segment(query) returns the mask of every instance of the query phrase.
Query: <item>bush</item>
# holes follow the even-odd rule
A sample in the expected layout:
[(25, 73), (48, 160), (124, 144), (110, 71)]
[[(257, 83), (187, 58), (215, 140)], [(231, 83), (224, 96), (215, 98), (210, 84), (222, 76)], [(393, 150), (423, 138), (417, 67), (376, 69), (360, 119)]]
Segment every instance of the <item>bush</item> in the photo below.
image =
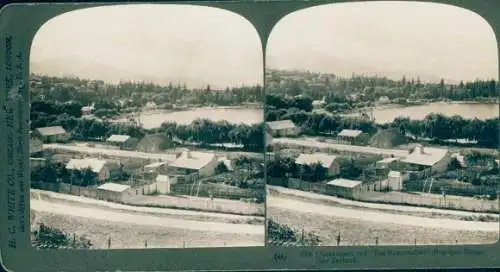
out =
[(316, 246), (320, 245), (320, 240), (318, 236), (314, 233), (308, 232), (303, 231), (300, 233), (296, 230), (286, 225), (280, 224), (272, 220), (268, 220), (268, 244), (275, 246)]
[(92, 247), (92, 242), (88, 239), (84, 237), (79, 237), (77, 239), (76, 235), (72, 237), (61, 230), (40, 224), (39, 229), (32, 232), (32, 236), (31, 240), (32, 246), (38, 249), (88, 249)]

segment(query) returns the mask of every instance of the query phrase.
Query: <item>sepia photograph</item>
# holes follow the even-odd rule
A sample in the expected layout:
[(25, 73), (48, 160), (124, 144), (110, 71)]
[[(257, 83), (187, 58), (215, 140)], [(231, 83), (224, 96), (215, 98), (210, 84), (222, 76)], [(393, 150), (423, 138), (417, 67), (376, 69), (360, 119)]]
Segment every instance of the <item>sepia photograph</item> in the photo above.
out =
[(443, 4), (392, 1), (330, 4), (308, 8), (291, 13), (280, 20), (270, 34), (266, 51), (265, 89), (266, 155), (266, 186), (267, 244), (277, 246), (347, 246), (493, 244), (499, 239), (499, 109), (498, 58), (496, 38), (491, 26), (479, 15), (468, 10)]
[(221, 9), (187, 5), (136, 4), (86, 8), (68, 12), (50, 19), (39, 30), (33, 40), (30, 55), (30, 160), (31, 182), (30, 199), (31, 221), (31, 245), (38, 249), (99, 249), (229, 247), (265, 246), (265, 209), (264, 150), (265, 128), (263, 108), (263, 64), (260, 38), (251, 23), (241, 16)]

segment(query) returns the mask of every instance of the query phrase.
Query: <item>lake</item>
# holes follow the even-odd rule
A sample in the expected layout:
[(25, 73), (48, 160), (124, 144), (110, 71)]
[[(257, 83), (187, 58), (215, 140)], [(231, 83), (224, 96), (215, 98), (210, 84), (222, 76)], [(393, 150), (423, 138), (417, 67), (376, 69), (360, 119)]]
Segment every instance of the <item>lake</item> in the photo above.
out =
[[(459, 115), (466, 119), (472, 119), (477, 118), (482, 120), (494, 118), (499, 116), (499, 104), (469, 103), (449, 103), (439, 102), (437, 103), (432, 103), (424, 105), (404, 107), (387, 107), (375, 108), (373, 111), (373, 117), (378, 124), (392, 122), (397, 117), (404, 116), (414, 120), (421, 120), (425, 118), (425, 116), (431, 113), (440, 113), (448, 116)], [(359, 114), (352, 114), (349, 116), (357, 115)]]
[(170, 122), (175, 122), (179, 124), (189, 124), (195, 120), (200, 118), (203, 119), (209, 119), (213, 121), (218, 121), (225, 120), (231, 123), (237, 124), (241, 123), (246, 124), (254, 124), (263, 122), (263, 110), (256, 108), (208, 108), (198, 108), (187, 110), (168, 112), (163, 112), (159, 111), (153, 112), (143, 112), (140, 116), (140, 120), (144, 128), (149, 129), (160, 127), (162, 123), (169, 121)]

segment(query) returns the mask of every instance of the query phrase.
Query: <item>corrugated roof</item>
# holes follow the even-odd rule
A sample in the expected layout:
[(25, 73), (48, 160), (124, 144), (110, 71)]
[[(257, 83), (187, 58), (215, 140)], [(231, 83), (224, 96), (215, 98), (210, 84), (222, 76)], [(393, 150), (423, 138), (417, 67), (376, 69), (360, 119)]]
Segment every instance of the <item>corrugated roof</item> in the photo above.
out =
[(362, 182), (353, 180), (345, 179), (339, 178), (341, 179), (336, 179), (329, 182), (326, 184), (340, 187), (350, 188), (353, 188), (358, 186), (362, 184)]
[(427, 166), (433, 166), (444, 158), (448, 153), (448, 149), (432, 148), (428, 147), (422, 148), (424, 147), (416, 147), (413, 152), (401, 161), (406, 163)]
[(67, 169), (76, 170), (82, 170), (90, 168), (93, 172), (98, 173), (100, 173), (106, 163), (106, 161), (93, 158), (88, 158), (84, 159), (72, 159), (67, 163), (66, 167)]
[(296, 164), (305, 165), (311, 165), (316, 163), (320, 163), (324, 168), (330, 168), (336, 158), (336, 156), (327, 154), (328, 153), (314, 153), (312, 154), (301, 154), (296, 158), (295, 162)]
[(66, 132), (62, 126), (50, 126), (52, 127), (47, 127), (37, 128), (37, 130), (41, 135), (45, 136), (49, 136), (65, 134)]
[(112, 135), (106, 140), (109, 142), (114, 142), (123, 143), (127, 141), (129, 138), (130, 140), (130, 136), (126, 135)]
[(98, 189), (109, 191), (118, 192), (122, 192), (131, 188), (129, 185), (126, 185), (114, 183), (109, 182), (111, 183), (106, 183), (98, 187)]
[(199, 170), (205, 166), (211, 161), (215, 158), (215, 154), (211, 153), (201, 152), (187, 151), (182, 153), (180, 157), (173, 161), (169, 166), (173, 167), (186, 169)]
[(356, 137), (363, 133), (363, 131), (359, 130), (343, 129), (338, 135), (338, 136), (345, 137)]
[(287, 129), (294, 128), (296, 127), (294, 123), (290, 120), (279, 120), (281, 121), (277, 121), (267, 122), (266, 124), (269, 129), (274, 130)]
[(166, 164), (166, 162), (154, 162), (156, 163), (152, 163), (144, 166), (144, 168), (156, 168), (162, 166)]
[(378, 163), (389, 163), (399, 160), (399, 158), (387, 158), (383, 159), (379, 161), (376, 162)]

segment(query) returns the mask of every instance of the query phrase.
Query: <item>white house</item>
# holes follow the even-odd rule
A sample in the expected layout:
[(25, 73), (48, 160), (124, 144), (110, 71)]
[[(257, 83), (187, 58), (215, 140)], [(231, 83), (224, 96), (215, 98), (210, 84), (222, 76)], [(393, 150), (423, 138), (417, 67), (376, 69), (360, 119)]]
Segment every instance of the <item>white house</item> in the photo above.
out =
[(72, 159), (67, 163), (66, 168), (69, 170), (77, 170), (82, 171), (86, 169), (89, 169), (96, 174), (99, 180), (102, 181), (108, 180), (110, 176), (110, 171), (107, 165), (106, 161), (93, 158), (87, 158), (83, 159)]
[(362, 189), (362, 183), (363, 182), (359, 181), (340, 178), (331, 181), (327, 183), (326, 192), (330, 195), (339, 196), (348, 198), (352, 198), (358, 196)]
[(219, 161), (214, 153), (202, 152), (188, 151), (184, 151), (179, 157), (168, 165), (169, 170), (175, 171), (180, 178), (184, 177), (185, 180), (194, 180), (201, 177), (206, 177), (214, 175), (216, 167), (219, 163)]
[(224, 166), (225, 164), (227, 170), (229, 171), (233, 171), (235, 167), (234, 162), (228, 158), (226, 157), (220, 157), (218, 160), (219, 163), (224, 163)]
[(82, 107), (81, 109), (82, 115), (89, 115), (93, 113), (95, 109), (94, 104), (91, 105)]
[(420, 166), (424, 168), (426, 172), (434, 173), (446, 171), (446, 170), (451, 159), (448, 149), (424, 147), (421, 145), (417, 145), (414, 149), (407, 157), (401, 160), (401, 162), (412, 165)]
[(131, 192), (131, 187), (128, 185), (126, 185), (108, 182), (98, 187), (98, 198), (102, 200), (105, 200), (113, 202), (121, 202), (123, 201), (125, 196), (129, 195)]
[(278, 136), (295, 136), (299, 134), (299, 128), (290, 120), (282, 120), (278, 121), (266, 122), (267, 131), (274, 137)]
[(301, 154), (296, 158), (295, 163), (298, 165), (307, 165), (309, 166), (319, 162), (323, 168), (327, 169), (328, 176), (333, 176), (339, 174), (340, 170), (340, 166), (336, 160), (336, 156), (331, 155), (326, 153), (314, 153), (312, 154)]

